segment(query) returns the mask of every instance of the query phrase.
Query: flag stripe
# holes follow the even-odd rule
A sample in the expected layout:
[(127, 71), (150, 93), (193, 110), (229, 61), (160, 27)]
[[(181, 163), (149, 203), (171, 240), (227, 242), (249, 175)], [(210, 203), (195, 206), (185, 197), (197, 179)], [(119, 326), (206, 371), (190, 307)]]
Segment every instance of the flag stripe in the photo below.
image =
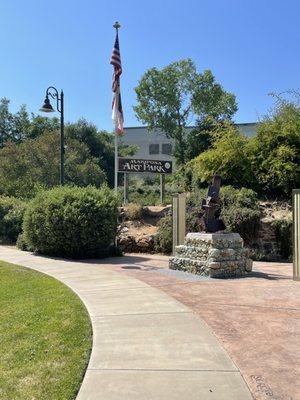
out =
[(121, 97), (120, 88), (120, 76), (122, 73), (122, 69), (120, 52), (119, 43), (118, 33), (117, 32), (115, 42), (110, 61), (110, 64), (114, 66), (114, 71), (112, 81), (113, 100), (112, 105), (112, 118), (115, 124), (116, 134), (123, 134), (123, 125), (124, 119), (123, 114)]

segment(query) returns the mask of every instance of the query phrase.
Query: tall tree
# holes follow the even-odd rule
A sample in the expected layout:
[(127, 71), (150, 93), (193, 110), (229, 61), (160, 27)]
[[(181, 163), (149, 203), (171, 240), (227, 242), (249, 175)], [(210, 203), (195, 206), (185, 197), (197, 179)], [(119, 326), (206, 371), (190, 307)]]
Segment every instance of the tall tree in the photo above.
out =
[(10, 112), (9, 109), (9, 100), (6, 98), (1, 98), (0, 101), (0, 147), (3, 147), (4, 143), (7, 141), (12, 139), (13, 116)]
[(273, 197), (286, 196), (290, 198), (292, 189), (299, 187), (300, 183), (300, 102), (278, 98), (277, 104), (275, 110), (258, 125), (257, 133), (249, 142), (248, 150), (253, 172), (259, 183), (260, 191)]
[[(50, 188), (59, 184), (59, 165), (60, 161), (59, 150), (59, 136), (52, 133), (46, 133), (34, 140), (27, 140), (19, 144), (14, 143), (10, 141), (0, 151), (0, 194), (5, 195), (23, 198), (32, 198), (40, 188)], [(91, 157), (89, 150), (85, 144), (73, 139), (66, 139), (67, 149), (65, 163), (65, 171), (66, 183), (75, 184), (79, 186), (91, 185), (100, 186), (106, 179), (106, 174), (100, 167), (94, 157)]]
[(60, 127), (60, 123), (59, 118), (55, 117), (50, 118), (38, 115), (32, 114), (31, 113), (31, 117), (29, 129), (23, 137), (24, 140), (29, 139), (35, 139), (44, 134), (44, 133), (48, 133), (58, 131)]
[(52, 132), (59, 129), (59, 121), (57, 117), (51, 118), (33, 115), (33, 113), (29, 116), (25, 105), (22, 105), (19, 110), (14, 114), (10, 112), (9, 107), (10, 100), (3, 98), (0, 101), (0, 148), (3, 147), (6, 142), (11, 141), (16, 143), (20, 143), (25, 140), (30, 139), (34, 139), (47, 132)]
[(157, 129), (163, 132), (170, 138), (175, 139), (175, 147), (174, 154), (179, 164), (184, 164), (189, 157), (187, 136), (188, 138), (188, 133), (187, 126), (191, 124), (199, 124), (204, 123), (207, 125), (208, 120), (213, 120), (214, 123), (230, 118), (236, 111), (237, 107), (234, 95), (225, 91), (220, 84), (217, 83), (211, 71), (205, 71), (202, 74), (197, 72), (195, 65), (190, 59), (186, 59), (171, 64), (161, 70), (154, 68), (149, 69), (143, 76), (135, 90), (137, 95), (137, 104), (134, 108), (137, 118), (148, 126), (149, 130)]
[(13, 115), (12, 124), (12, 135), (11, 140), (16, 141), (14, 142), (19, 143), (23, 140), (29, 136), (29, 134), (31, 126), (30, 118), (25, 105), (22, 105), (19, 110), (18, 112)]
[(214, 138), (211, 148), (205, 151), (188, 163), (182, 170), (188, 184), (199, 186), (204, 182), (210, 180), (213, 174), (217, 173), (221, 175), (225, 183), (238, 187), (244, 186), (252, 189), (261, 194), (277, 198), (284, 197), (290, 199), (292, 189), (300, 186), (300, 101), (287, 100), (277, 96), (277, 103), (275, 109), (258, 124), (256, 134), (252, 137), (248, 138), (241, 134), (233, 124), (224, 124), (221, 130), (215, 130), (212, 134)]
[[(89, 149), (92, 156), (96, 158), (99, 166), (106, 172), (108, 184), (112, 187), (114, 182), (114, 135), (103, 130), (98, 131), (95, 125), (90, 123), (82, 118), (78, 122), (66, 125), (66, 137), (77, 140), (85, 144)], [(119, 156), (133, 155), (137, 150), (137, 146), (125, 146), (121, 141), (119, 145)]]
[(204, 183), (210, 181), (213, 175), (217, 174), (221, 175), (223, 183), (232, 185), (236, 187), (247, 187), (253, 188), (255, 178), (252, 173), (251, 166), (247, 149), (248, 141), (247, 137), (242, 134), (238, 131), (237, 127), (229, 123), (220, 130), (215, 130), (213, 134), (214, 138), (213, 143), (211, 148), (205, 151), (188, 163), (185, 168), (186, 173), (191, 177), (192, 182), (192, 186), (200, 186)]

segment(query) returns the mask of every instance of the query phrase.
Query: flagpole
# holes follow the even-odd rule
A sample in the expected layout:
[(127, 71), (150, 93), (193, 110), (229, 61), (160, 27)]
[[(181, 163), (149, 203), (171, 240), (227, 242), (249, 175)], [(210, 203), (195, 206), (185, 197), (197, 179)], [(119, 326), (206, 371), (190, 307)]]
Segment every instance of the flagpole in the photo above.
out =
[[(114, 188), (116, 193), (117, 193), (118, 187), (118, 136), (117, 131), (118, 133), (117, 127), (115, 124), (115, 150), (114, 175)], [(118, 34), (118, 30), (121, 26), (117, 20), (113, 26), (115, 28), (116, 32), (116, 34)]]
[(117, 129), (115, 126), (115, 162), (114, 166), (115, 170), (114, 179), (114, 188), (117, 193), (118, 187), (118, 140)]

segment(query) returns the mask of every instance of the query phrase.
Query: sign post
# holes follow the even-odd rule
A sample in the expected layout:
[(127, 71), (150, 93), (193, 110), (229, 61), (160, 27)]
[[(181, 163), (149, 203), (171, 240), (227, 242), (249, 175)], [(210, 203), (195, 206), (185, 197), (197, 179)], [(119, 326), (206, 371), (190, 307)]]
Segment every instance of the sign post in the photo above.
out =
[(175, 254), (175, 248), (176, 246), (184, 244), (184, 241), (186, 233), (186, 193), (178, 194), (173, 198), (172, 216), (173, 214), (173, 254)]
[(160, 174), (160, 202), (163, 206), (164, 203), (165, 193), (165, 174)]
[(128, 200), (128, 173), (160, 173), (160, 203), (163, 204), (165, 196), (165, 174), (172, 174), (172, 161), (158, 160), (139, 159), (129, 158), (124, 158), (118, 157), (118, 171), (123, 172), (124, 176), (124, 204), (126, 204)]
[(124, 193), (124, 197), (123, 200), (124, 204), (127, 204), (128, 202), (128, 178), (127, 173), (124, 173), (123, 176)]
[(300, 189), (295, 189), (292, 191), (293, 201), (293, 279), (295, 280), (299, 280), (300, 282)]

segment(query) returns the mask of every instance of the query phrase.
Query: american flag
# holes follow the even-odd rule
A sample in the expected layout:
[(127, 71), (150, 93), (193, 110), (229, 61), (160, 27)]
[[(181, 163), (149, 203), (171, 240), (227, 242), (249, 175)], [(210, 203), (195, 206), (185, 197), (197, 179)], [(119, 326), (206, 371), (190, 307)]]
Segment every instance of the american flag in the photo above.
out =
[(118, 33), (117, 31), (115, 42), (110, 61), (114, 68), (112, 83), (113, 98), (112, 105), (112, 118), (115, 124), (117, 134), (123, 134), (123, 124), (124, 120), (122, 106), (120, 88), (120, 76), (122, 73), (122, 69), (120, 53)]

